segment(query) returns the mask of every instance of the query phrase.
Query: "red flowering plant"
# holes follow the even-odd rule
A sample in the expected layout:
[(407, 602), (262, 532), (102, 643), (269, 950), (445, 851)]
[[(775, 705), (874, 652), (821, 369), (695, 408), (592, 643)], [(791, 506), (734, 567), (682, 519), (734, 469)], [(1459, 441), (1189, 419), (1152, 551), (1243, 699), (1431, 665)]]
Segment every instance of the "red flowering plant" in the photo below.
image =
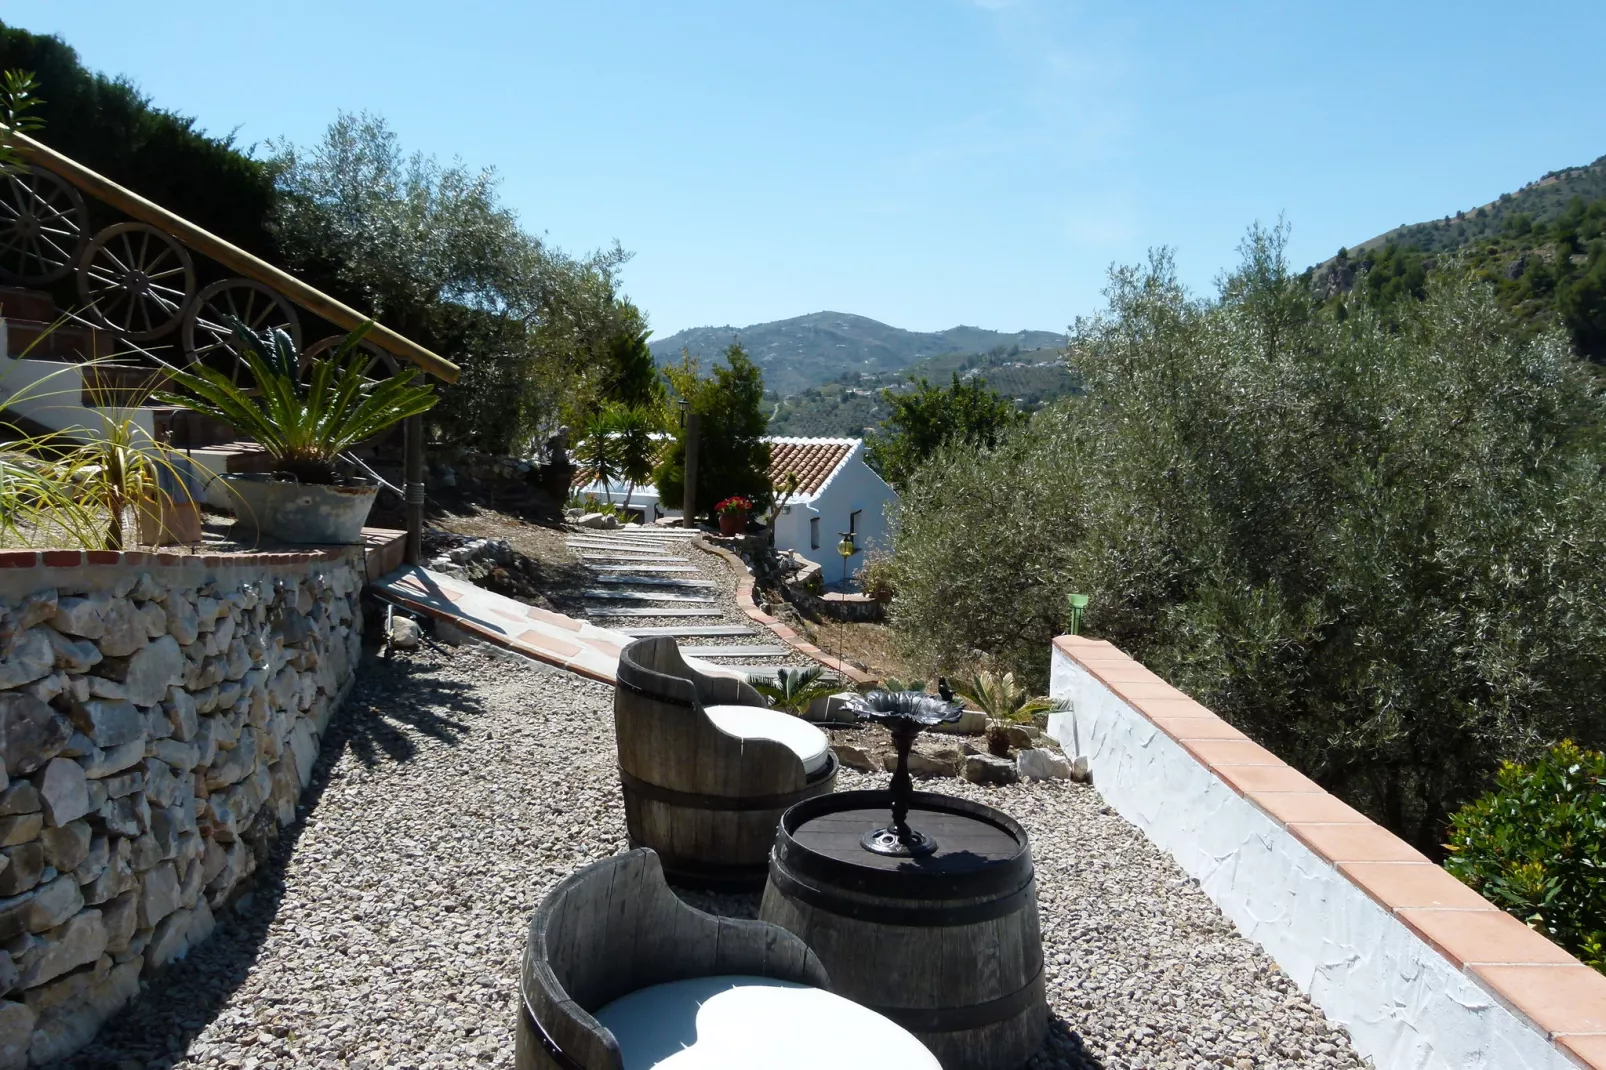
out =
[(740, 496), (731, 496), (717, 503), (715, 507), (715, 512), (720, 515), (738, 515), (751, 514), (753, 507), (753, 503), (750, 499)]

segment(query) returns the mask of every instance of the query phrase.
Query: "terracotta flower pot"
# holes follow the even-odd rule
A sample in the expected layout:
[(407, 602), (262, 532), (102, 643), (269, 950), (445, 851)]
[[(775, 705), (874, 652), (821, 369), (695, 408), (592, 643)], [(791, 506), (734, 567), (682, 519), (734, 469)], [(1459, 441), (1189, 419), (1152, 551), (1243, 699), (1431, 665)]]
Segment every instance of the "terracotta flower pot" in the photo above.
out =
[(733, 536), (741, 533), (747, 526), (749, 514), (745, 512), (725, 512), (718, 515), (719, 525), (721, 534), (725, 536)]

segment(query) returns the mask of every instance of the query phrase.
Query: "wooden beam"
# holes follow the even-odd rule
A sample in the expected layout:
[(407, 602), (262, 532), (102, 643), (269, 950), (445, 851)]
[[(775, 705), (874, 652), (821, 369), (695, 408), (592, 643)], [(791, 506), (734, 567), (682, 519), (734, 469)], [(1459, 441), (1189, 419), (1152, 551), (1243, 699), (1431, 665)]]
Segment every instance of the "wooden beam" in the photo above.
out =
[[(138, 220), (168, 232), (194, 250), (200, 252), (241, 275), (282, 292), (290, 300), (348, 332), (372, 320), (278, 268), (110, 180), (28, 136), (0, 125), (0, 130), (26, 160), (56, 174), (82, 190)], [(375, 321), (366, 338), (394, 356), (404, 359), (448, 383), (458, 380), (458, 366)]]

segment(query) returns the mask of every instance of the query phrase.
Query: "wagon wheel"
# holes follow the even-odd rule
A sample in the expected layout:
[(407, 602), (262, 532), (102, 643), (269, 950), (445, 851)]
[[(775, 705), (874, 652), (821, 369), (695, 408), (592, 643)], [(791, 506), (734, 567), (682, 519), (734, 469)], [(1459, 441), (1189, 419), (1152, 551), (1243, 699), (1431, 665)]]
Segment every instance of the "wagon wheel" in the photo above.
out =
[(285, 329), (299, 349), (301, 337), (299, 322), (294, 307), (273, 289), (244, 277), (216, 281), (202, 289), (191, 302), (183, 323), (183, 348), (191, 361), (203, 361), (223, 371), (226, 367), (219, 362), (227, 361), (227, 368), (237, 382), (243, 368), (228, 317), (240, 320), (258, 334), (274, 328)]
[[(370, 341), (360, 341), (358, 348), (368, 359), (363, 370), (365, 377), (376, 380), (390, 377), (398, 372), (398, 365), (392, 356)], [(346, 338), (343, 334), (322, 339), (310, 345), (303, 352), (300, 366), (304, 377), (314, 359), (333, 356)]]
[(0, 179), (0, 275), (20, 284), (43, 284), (55, 281), (69, 273), (78, 259), (86, 239), (88, 219), (85, 203), (76, 189), (44, 169), (28, 166), (11, 170)]
[(146, 341), (167, 333), (177, 326), (195, 286), (195, 275), (189, 251), (164, 232), (144, 223), (128, 222), (111, 226), (98, 233), (86, 248), (78, 266), (78, 287), (81, 298), (99, 319), (131, 340)]

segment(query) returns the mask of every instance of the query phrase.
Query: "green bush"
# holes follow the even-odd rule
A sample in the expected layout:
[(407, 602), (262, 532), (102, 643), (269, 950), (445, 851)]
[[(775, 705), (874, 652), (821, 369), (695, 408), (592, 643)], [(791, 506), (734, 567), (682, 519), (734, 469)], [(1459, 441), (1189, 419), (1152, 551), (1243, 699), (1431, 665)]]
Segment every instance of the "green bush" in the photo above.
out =
[[(723, 354), (724, 364), (713, 367), (711, 377), (701, 378), (697, 361), (685, 354), (681, 365), (664, 369), (674, 391), (701, 419), (695, 508), (699, 515), (710, 512), (718, 501), (737, 495), (750, 499), (759, 514), (769, 509), (776, 495), (768, 474), (772, 451), (765, 440), (767, 411), (763, 398), (763, 371), (749, 358), (740, 343), (732, 343)], [(681, 429), (652, 475), (661, 500), (672, 508), (684, 501), (685, 443)]]
[(987, 659), (1039, 690), (1045, 682), (1051, 637), (1068, 626), (1067, 593), (1091, 595), (1084, 632), (1110, 639), (1321, 783), (1425, 851), (1439, 853), (1449, 812), (1477, 794), (1501, 759), (1523, 759), (1561, 737), (1596, 746), (1606, 735), (1598, 710), (1606, 688), (1606, 503), (1601, 396), (1560, 332), (1518, 332), (1484, 286), (1456, 273), (1429, 276), (1423, 301), (1395, 308), (1389, 324), (1361, 305), (1343, 322), (1323, 311), (1283, 261), (1280, 233), (1255, 233), (1216, 300), (1193, 299), (1177, 284), (1168, 256), (1113, 274), (1108, 313), (1074, 328), (1070, 360), (1085, 375), (1088, 395), (1046, 408), (987, 452), (953, 447), (917, 471), (903, 496), (895, 546), (893, 622), (915, 657), (954, 671)]
[(1469, 886), (1599, 970), (1606, 972), (1606, 754), (1583, 750), (1568, 739), (1529, 765), (1506, 762), (1496, 775), (1496, 788), (1452, 815), (1446, 868)]

